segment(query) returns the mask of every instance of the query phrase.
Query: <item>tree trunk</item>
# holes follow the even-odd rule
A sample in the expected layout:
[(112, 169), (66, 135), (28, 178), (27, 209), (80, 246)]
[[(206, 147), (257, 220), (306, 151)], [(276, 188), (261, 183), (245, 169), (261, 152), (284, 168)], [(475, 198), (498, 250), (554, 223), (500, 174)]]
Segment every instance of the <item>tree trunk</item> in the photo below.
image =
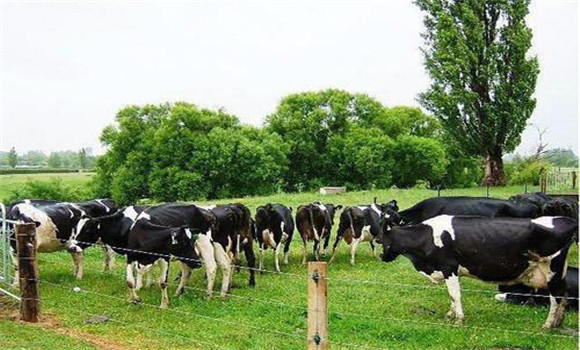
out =
[(484, 177), (482, 183), (483, 186), (502, 186), (506, 184), (506, 179), (503, 165), (502, 154), (492, 154), (485, 157), (485, 166)]

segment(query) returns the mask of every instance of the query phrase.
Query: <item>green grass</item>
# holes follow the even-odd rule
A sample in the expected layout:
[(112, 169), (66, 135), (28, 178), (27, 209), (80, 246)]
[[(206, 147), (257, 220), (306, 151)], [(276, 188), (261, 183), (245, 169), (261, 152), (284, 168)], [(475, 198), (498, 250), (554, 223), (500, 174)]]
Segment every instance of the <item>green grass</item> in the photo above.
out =
[(36, 180), (42, 180), (61, 179), (64, 184), (71, 185), (77, 187), (82, 187), (88, 185), (94, 173), (52, 173), (50, 174), (24, 174), (0, 175), (0, 201), (5, 203), (12, 193), (14, 191), (23, 186), (27, 181)]
[[(118, 258), (114, 273), (103, 273), (100, 249), (87, 249), (85, 263), (85, 279), (76, 282), (72, 276), (72, 261), (67, 253), (40, 254), (39, 261), (41, 280), (41, 291), (44, 312), (57, 319), (61, 328), (116, 344), (121, 348), (148, 349), (170, 348), (177, 349), (202, 349), (213, 348), (240, 349), (305, 349), (307, 292), (306, 285), (306, 268), (300, 264), (300, 239), (295, 235), (292, 246), (289, 266), (282, 265), (283, 274), (266, 273), (257, 276), (257, 288), (250, 288), (247, 283), (248, 271), (234, 275), (233, 295), (223, 299), (216, 296), (210, 300), (205, 299), (203, 271), (194, 271), (186, 294), (178, 298), (171, 295), (169, 310), (159, 310), (160, 292), (156, 286), (141, 291), (142, 305), (135, 306), (128, 303), (128, 291), (125, 284), (123, 259)], [(444, 285), (433, 285), (415, 271), (407, 259), (402, 257), (391, 263), (382, 263), (373, 258), (368, 243), (359, 247), (356, 266), (350, 266), (346, 244), (342, 243), (335, 262), (329, 266), (329, 330), (332, 349), (356, 349), (355, 343), (363, 348), (414, 349), (578, 349), (578, 337), (564, 337), (560, 331), (542, 332), (541, 327), (547, 315), (547, 307), (520, 306), (496, 302), (493, 297), (497, 286), (466, 278), (462, 279), (464, 309), (466, 316), (465, 326), (455, 327), (443, 318), (449, 307), (449, 298)], [(344, 205), (370, 203), (375, 196), (381, 202), (396, 198), (403, 209), (425, 198), (436, 196), (436, 192), (422, 189), (353, 192), (324, 197), (314, 193), (288, 194), (239, 199), (254, 211), (256, 206), (268, 202), (280, 202), (293, 207), (317, 199)], [(29, 327), (10, 321), (1, 321), (0, 326), (0, 348), (53, 348), (57, 349), (80, 348), (93, 344), (70, 345), (78, 338), (68, 339), (50, 329), (46, 331), (34, 327), (34, 341)], [(442, 195), (485, 195), (485, 189), (445, 190)], [(503, 198), (522, 191), (521, 187), (492, 189), (491, 196)], [(578, 330), (578, 314), (569, 311), (563, 328)], [(114, 321), (97, 324), (86, 324), (93, 314), (110, 316)], [(269, 250), (265, 256), (265, 269), (273, 270), (273, 252)], [(570, 264), (577, 266), (578, 249), (574, 247), (570, 255)], [(171, 281), (177, 274), (177, 266), (173, 266)], [(172, 281), (170, 293), (175, 291), (176, 283)], [(72, 292), (75, 286), (81, 287), (81, 292)], [(313, 258), (310, 244), (309, 259)], [(374, 282), (363, 283), (354, 280)]]

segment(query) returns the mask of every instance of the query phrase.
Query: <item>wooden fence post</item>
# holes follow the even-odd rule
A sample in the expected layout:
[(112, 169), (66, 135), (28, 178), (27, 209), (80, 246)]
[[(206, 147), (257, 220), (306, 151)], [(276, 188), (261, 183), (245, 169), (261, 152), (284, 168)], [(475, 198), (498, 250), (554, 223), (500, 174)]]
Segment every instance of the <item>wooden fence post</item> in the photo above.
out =
[(327, 297), (327, 262), (308, 262), (308, 319), (307, 350), (325, 350), (329, 348), (328, 341), (328, 320)]
[(38, 322), (40, 310), (40, 297), (38, 283), (38, 273), (36, 245), (36, 225), (33, 223), (24, 223), (20, 224), (16, 224), (15, 232), (17, 241), (18, 265), (20, 293), (21, 299), (21, 305), (20, 310), (21, 316), (21, 320), (34, 323)]

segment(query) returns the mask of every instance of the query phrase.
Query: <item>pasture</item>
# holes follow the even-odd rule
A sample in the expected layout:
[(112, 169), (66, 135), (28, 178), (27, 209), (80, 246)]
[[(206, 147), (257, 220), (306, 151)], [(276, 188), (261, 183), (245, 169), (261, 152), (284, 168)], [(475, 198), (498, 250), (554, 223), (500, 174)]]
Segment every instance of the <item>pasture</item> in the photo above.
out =
[(57, 173), (35, 174), (20, 174), (0, 175), (0, 201), (5, 202), (11, 196), (12, 192), (16, 190), (27, 182), (36, 180), (43, 181), (55, 179), (60, 179), (64, 185), (65, 184), (76, 187), (81, 188), (88, 185), (94, 173)]
[[(234, 274), (232, 294), (223, 300), (216, 293), (210, 301), (206, 298), (203, 271), (195, 270), (184, 295), (178, 298), (171, 295), (176, 287), (177, 265), (172, 267), (169, 310), (159, 310), (160, 292), (156, 285), (141, 291), (142, 305), (128, 304), (128, 290), (125, 283), (123, 259), (118, 257), (113, 273), (103, 273), (101, 250), (95, 248), (87, 249), (85, 256), (85, 278), (77, 282), (72, 275), (72, 261), (68, 253), (39, 254), (39, 263), (44, 321), (37, 325), (25, 325), (12, 320), (10, 310), (13, 304), (5, 298), (0, 298), (0, 343), (1, 349), (160, 349), (300, 349), (305, 347), (306, 325), (306, 268), (301, 263), (300, 239), (295, 231), (289, 266), (282, 265), (282, 274), (267, 272), (257, 276), (257, 287), (248, 287), (248, 271)], [(466, 323), (459, 328), (443, 318), (449, 307), (449, 297), (444, 285), (434, 285), (414, 270), (409, 261), (402, 257), (389, 264), (377, 261), (371, 254), (368, 243), (359, 246), (356, 266), (350, 266), (347, 247), (343, 241), (333, 264), (329, 265), (329, 330), (332, 349), (571, 349), (578, 348), (578, 314), (569, 310), (562, 329), (543, 333), (541, 327), (547, 315), (548, 308), (506, 304), (494, 301), (496, 286), (462, 278), (463, 297)], [(343, 205), (370, 203), (377, 196), (380, 203), (396, 198), (402, 210), (423, 199), (438, 195), (436, 191), (422, 189), (392, 190), (350, 192), (324, 197), (316, 193), (280, 194), (270, 196), (216, 201), (211, 203), (243, 202), (254, 212), (257, 206), (269, 202), (280, 202), (293, 208), (317, 199)], [(486, 196), (485, 188), (443, 190), (441, 195)], [(491, 196), (501, 198), (523, 192), (522, 186), (491, 189)], [(265, 270), (274, 270), (273, 253), (272, 249), (265, 254)], [(570, 254), (570, 265), (578, 266), (578, 249), (575, 245)], [(309, 258), (312, 259), (312, 245), (309, 243)], [(73, 181), (86, 181), (82, 176)], [(95, 316), (105, 316), (104, 322)], [(72, 291), (78, 285), (80, 292)]]

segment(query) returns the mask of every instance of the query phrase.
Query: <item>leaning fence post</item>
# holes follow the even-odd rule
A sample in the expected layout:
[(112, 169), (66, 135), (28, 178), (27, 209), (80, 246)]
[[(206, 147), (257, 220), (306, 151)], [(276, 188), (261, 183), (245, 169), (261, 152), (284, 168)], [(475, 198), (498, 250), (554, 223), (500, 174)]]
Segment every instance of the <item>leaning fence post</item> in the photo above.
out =
[(308, 325), (307, 346), (308, 350), (323, 350), (328, 349), (328, 320), (327, 297), (327, 262), (308, 262)]
[(36, 255), (36, 227), (34, 223), (24, 223), (20, 224), (16, 224), (15, 232), (17, 241), (19, 284), (20, 288), (21, 304), (20, 311), (22, 321), (35, 323), (38, 322), (40, 310), (40, 298), (38, 282), (38, 269)]

